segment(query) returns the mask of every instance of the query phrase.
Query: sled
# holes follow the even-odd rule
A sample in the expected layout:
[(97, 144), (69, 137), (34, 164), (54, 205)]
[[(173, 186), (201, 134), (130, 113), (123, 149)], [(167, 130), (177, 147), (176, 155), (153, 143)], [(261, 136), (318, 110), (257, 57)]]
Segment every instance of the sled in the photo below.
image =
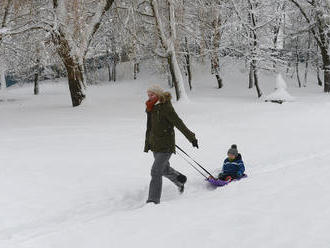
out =
[(247, 175), (246, 174), (242, 174), (244, 175), (240, 178), (238, 179), (226, 180), (228, 181), (219, 179), (212, 178), (208, 178), (207, 181), (212, 185), (216, 187), (222, 187), (232, 182), (241, 180), (242, 179), (247, 177)]

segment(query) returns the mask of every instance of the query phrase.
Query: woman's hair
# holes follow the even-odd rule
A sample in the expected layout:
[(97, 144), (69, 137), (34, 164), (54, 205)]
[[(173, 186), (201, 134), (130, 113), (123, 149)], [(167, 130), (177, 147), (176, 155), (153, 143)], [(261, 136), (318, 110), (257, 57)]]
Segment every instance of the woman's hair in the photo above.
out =
[(161, 87), (157, 85), (154, 85), (149, 88), (148, 88), (147, 92), (151, 92), (157, 95), (159, 99), (159, 102), (163, 103), (171, 100), (172, 97), (170, 92), (166, 91), (164, 91)]

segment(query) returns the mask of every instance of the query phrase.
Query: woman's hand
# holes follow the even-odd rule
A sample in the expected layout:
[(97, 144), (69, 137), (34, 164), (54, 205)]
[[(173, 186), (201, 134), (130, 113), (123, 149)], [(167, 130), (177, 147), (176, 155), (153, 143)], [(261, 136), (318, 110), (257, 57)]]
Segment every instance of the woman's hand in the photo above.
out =
[(199, 148), (198, 144), (198, 140), (196, 139), (195, 138), (192, 142), (193, 147), (196, 147), (198, 149)]

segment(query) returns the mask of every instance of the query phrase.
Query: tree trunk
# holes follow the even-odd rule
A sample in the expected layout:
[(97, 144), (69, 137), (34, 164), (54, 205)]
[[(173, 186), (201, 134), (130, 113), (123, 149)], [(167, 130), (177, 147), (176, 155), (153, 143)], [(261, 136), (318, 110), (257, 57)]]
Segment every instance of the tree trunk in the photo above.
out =
[(185, 99), (187, 98), (184, 87), (183, 82), (182, 74), (177, 61), (176, 54), (174, 50), (173, 49), (170, 53), (169, 51), (168, 61), (171, 75), (172, 81), (173, 84), (175, 88), (176, 96), (177, 101), (181, 99)]
[(298, 57), (297, 55), (296, 62), (296, 67), (295, 65), (296, 69), (296, 74), (299, 88), (301, 88), (302, 84), (301, 86), (301, 82), (299, 74), (299, 64)]
[(327, 52), (328, 49), (326, 47), (322, 47), (321, 50), (323, 64), (324, 76), (324, 92), (330, 93), (330, 57)]
[[(258, 97), (259, 99), (262, 95), (261, 88), (260, 90), (257, 72), (257, 62), (255, 58), (257, 53), (257, 49), (258, 43), (257, 34), (255, 29), (252, 29), (250, 33), (250, 34), (252, 38), (253, 42), (251, 42), (251, 45), (253, 45), (253, 48), (251, 52), (252, 58), (250, 70), (249, 81), (250, 86), (251, 86), (252, 80), (253, 77), (254, 84), (256, 87)], [(252, 2), (249, 0), (248, 1), (249, 5), (250, 5), (249, 20), (253, 27), (255, 27), (257, 26), (256, 19), (254, 12), (254, 8)], [(252, 71), (251, 73), (251, 69), (252, 67)], [(253, 76), (252, 74), (253, 71)]]
[(297, 36), (296, 43), (295, 51), (296, 59), (295, 67), (296, 69), (296, 74), (299, 88), (301, 88), (302, 84), (301, 86), (301, 82), (299, 74), (299, 60), (298, 45), (298, 38)]
[(135, 62), (134, 65), (134, 80), (138, 79), (137, 78), (137, 74), (139, 73), (139, 63)]
[(215, 74), (216, 80), (217, 80), (217, 84), (219, 89), (223, 87), (222, 79), (220, 75), (219, 63), (219, 59), (218, 54), (217, 52), (214, 52), (213, 57), (211, 59), (211, 66), (213, 73), (211, 74)]
[(221, 89), (223, 86), (222, 79), (219, 74), (219, 73), (216, 72), (216, 77), (218, 84), (218, 89)]
[(116, 78), (117, 80), (116, 75), (116, 61), (114, 61), (112, 68), (112, 73), (113, 81), (116, 82)]
[(169, 36), (167, 36), (163, 25), (161, 19), (159, 12), (158, 1), (156, 0), (151, 0), (150, 3), (154, 14), (156, 26), (161, 44), (165, 50), (170, 72), (171, 73), (172, 81), (174, 85), (176, 93), (177, 100), (184, 99), (188, 99), (185, 91), (183, 79), (181, 71), (178, 62), (175, 48), (176, 38), (176, 24), (175, 5), (173, 0), (167, 0), (168, 11), (169, 15), (168, 16)]
[(213, 58), (211, 58), (211, 73), (212, 75), (216, 73), (215, 72), (213, 64)]
[(286, 68), (286, 77), (290, 76), (289, 75), (290, 70), (291, 66), (291, 62), (289, 60)]
[(308, 60), (306, 60), (305, 67), (304, 82), (304, 87), (308, 86), (307, 85), (308, 77), (308, 70), (309, 64)]
[(172, 74), (170, 65), (169, 58), (167, 58), (168, 62), (166, 66), (167, 66), (167, 74), (168, 84), (170, 88), (173, 88), (174, 87), (172, 79)]
[(39, 93), (39, 72), (35, 72), (34, 77), (34, 95), (38, 95)]
[(308, 75), (309, 62), (310, 56), (311, 38), (311, 34), (309, 31), (308, 42), (308, 47), (306, 56), (305, 67), (304, 82), (304, 87), (308, 86), (307, 85)]
[(73, 107), (79, 106), (86, 97), (84, 91), (85, 84), (84, 75), (84, 68), (82, 63), (83, 59), (79, 59), (75, 57), (71, 54), (71, 50), (68, 42), (65, 38), (63, 34), (60, 33), (53, 37), (54, 44), (56, 45), (57, 52), (62, 60), (67, 72), (69, 88)]
[(250, 66), (249, 79), (249, 89), (253, 88), (254, 82), (253, 67), (251, 62)]
[(106, 51), (107, 60), (108, 76), (108, 80), (110, 83), (112, 79), (111, 68), (111, 56), (109, 50)]
[(324, 92), (329, 93), (330, 91), (330, 69), (327, 69), (327, 67), (324, 71)]
[(213, 10), (213, 19), (212, 23), (213, 31), (213, 39), (212, 43), (213, 47), (211, 62), (212, 71), (215, 75), (217, 81), (218, 87), (220, 90), (223, 86), (222, 79), (220, 75), (220, 61), (219, 56), (220, 56), (219, 52), (220, 48), (221, 34), (220, 29), (221, 25), (220, 10), (216, 8), (216, 9)]
[[(318, 84), (319, 86), (323, 86), (323, 83), (320, 76), (320, 68), (319, 61), (319, 57), (316, 53), (316, 62), (317, 78)], [(316, 50), (318, 54), (319, 47), (316, 43)]]
[(112, 76), (111, 65), (108, 61), (108, 81), (111, 82), (112, 80)]
[[(39, 82), (40, 66), (40, 59), (38, 58), (36, 62), (36, 66), (34, 76), (34, 95), (38, 95), (39, 93)], [(40, 56), (39, 51), (38, 49), (37, 55), (38, 57)]]
[(256, 61), (254, 60), (253, 59), (250, 65), (249, 82), (249, 86), (254, 84), (256, 87), (256, 89), (258, 97), (259, 99), (262, 95), (262, 92), (259, 86), (258, 76), (257, 74), (257, 70)]
[(73, 107), (79, 106), (84, 99), (85, 99), (85, 95), (83, 91), (84, 79), (82, 66), (77, 64), (72, 61), (73, 62), (69, 64), (65, 64), (66, 69), (68, 74), (68, 80), (69, 86), (72, 102)]
[(319, 39), (318, 43), (320, 50), (322, 58), (324, 74), (324, 92), (329, 93), (330, 91), (330, 56), (328, 52), (329, 50), (329, 37), (328, 26), (325, 22), (326, 19), (325, 16), (322, 18), (319, 16), (317, 16), (317, 25), (320, 39)]
[(175, 88), (176, 95), (176, 99), (179, 100), (180, 98), (180, 92), (178, 86), (178, 79), (177, 79), (173, 63), (173, 59), (171, 55), (169, 55), (168, 58), (169, 69), (171, 76), (171, 82), (172, 84)]
[(261, 88), (260, 90), (259, 83), (257, 69), (255, 69), (253, 73), (254, 75), (254, 86), (255, 84), (257, 91), (259, 99), (262, 95)]
[(186, 52), (185, 56), (186, 62), (186, 67), (188, 79), (189, 87), (191, 91), (192, 89), (192, 79), (191, 66), (190, 57), (190, 53), (188, 45), (187, 37), (185, 37), (185, 48)]
[[(6, 87), (5, 71), (3, 67), (2, 66), (4, 65), (0, 65), (0, 90), (3, 89), (7, 88)], [(1, 64), (1, 60), (0, 62)]]
[(317, 66), (317, 75), (318, 85), (321, 86), (323, 85), (323, 83), (320, 77), (320, 69), (318, 65)]

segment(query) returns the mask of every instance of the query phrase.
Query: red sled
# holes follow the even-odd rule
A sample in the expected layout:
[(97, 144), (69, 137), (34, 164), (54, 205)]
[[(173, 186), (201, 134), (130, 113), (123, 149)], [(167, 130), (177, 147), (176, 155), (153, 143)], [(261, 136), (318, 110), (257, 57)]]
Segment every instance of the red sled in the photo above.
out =
[(227, 180), (224, 180), (212, 178), (211, 177), (207, 179), (208, 182), (214, 186), (218, 187), (222, 187), (234, 181), (238, 181), (242, 179), (247, 177), (246, 173), (245, 175), (244, 173), (243, 176), (237, 179), (233, 179), (229, 176), (228, 178), (227, 176)]

